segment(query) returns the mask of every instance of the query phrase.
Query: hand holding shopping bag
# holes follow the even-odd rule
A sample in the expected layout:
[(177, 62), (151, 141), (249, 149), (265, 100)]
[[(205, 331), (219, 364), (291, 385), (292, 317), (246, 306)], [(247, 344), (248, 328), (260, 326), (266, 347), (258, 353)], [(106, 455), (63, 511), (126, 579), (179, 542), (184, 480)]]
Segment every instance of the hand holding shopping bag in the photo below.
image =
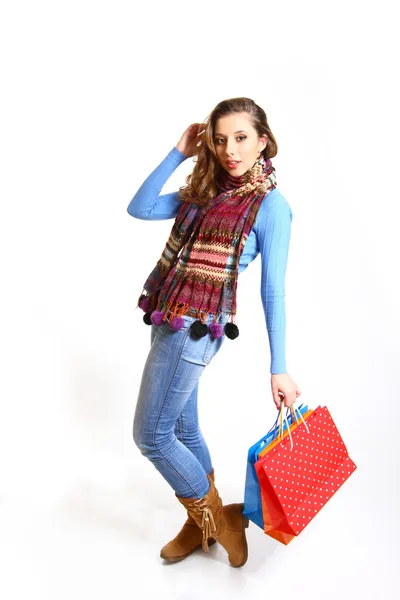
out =
[(291, 407), (293, 404), (302, 393), (296, 382), (286, 373), (280, 374), (271, 374), (271, 389), (273, 400), (278, 410), (280, 409), (282, 399), (287, 408)]

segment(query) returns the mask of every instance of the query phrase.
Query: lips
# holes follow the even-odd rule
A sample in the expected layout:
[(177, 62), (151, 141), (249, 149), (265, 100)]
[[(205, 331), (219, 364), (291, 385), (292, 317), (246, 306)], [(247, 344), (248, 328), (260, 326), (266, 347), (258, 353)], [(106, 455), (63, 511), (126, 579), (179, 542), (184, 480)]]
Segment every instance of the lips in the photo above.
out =
[(227, 161), (227, 164), (230, 166), (235, 166), (241, 162), (239, 161)]

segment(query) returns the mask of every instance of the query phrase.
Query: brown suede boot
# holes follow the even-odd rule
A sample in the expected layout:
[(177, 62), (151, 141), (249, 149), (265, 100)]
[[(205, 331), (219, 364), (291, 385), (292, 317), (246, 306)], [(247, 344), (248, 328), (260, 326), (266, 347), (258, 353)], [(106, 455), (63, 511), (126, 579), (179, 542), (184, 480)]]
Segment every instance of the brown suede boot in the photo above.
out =
[[(203, 533), (201, 528), (197, 524), (188, 511), (187, 512), (188, 517), (182, 528), (175, 538), (166, 544), (160, 551), (160, 557), (171, 562), (177, 562), (182, 560), (188, 556), (197, 548), (202, 547)], [(213, 468), (211, 472), (208, 476), (213, 482), (215, 477), (214, 470)], [(208, 546), (215, 544), (216, 540), (211, 537), (208, 541)]]
[(244, 506), (243, 502), (224, 506), (212, 479), (207, 474), (210, 484), (209, 492), (202, 499), (190, 498), (182, 498), (178, 497), (178, 499), (187, 509), (190, 514), (202, 530), (203, 534), (202, 544), (204, 551), (208, 552), (208, 538), (212, 536), (224, 547), (228, 554), (230, 565), (234, 567), (241, 567), (246, 563), (248, 556), (248, 551), (245, 528), (249, 526), (249, 519), (242, 514)]

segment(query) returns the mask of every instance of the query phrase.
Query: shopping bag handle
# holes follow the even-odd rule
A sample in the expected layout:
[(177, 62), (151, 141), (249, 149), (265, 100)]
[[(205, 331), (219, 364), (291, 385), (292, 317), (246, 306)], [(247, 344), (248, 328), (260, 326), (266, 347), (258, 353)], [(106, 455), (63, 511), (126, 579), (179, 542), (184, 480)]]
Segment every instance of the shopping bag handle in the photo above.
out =
[(282, 399), (279, 414), (279, 418), (280, 416), (278, 435), (281, 441), (283, 438), (283, 419), (285, 420), (287, 429), (291, 443), (291, 447), (290, 450), (292, 450), (293, 446), (293, 442), (291, 434), (289, 425), (287, 419), (287, 415), (283, 413), (283, 408), (284, 404)]
[[(297, 418), (295, 415), (295, 410), (297, 410), (301, 417), (301, 413), (299, 409), (303, 406), (303, 402), (297, 407), (293, 408), (293, 404), (291, 407), (287, 407), (286, 415), (289, 416), (289, 412), (291, 412), (292, 416), (292, 424), (293, 422), (293, 417), (295, 417), (297, 423)], [(279, 425), (277, 428), (278, 419), (280, 418), (280, 412), (278, 412), (276, 419), (274, 424), (269, 431), (266, 437), (275, 429), (279, 429)], [(280, 409), (284, 408), (283, 407), (283, 402), (282, 400)], [(274, 439), (276, 436), (274, 432), (274, 434)]]
[(293, 404), (290, 408), (292, 416), (292, 424), (293, 422), (293, 417), (296, 421), (296, 422), (298, 426), (299, 424), (296, 414), (296, 410), (297, 410), (305, 426), (308, 433), (309, 433), (309, 429), (302, 415), (302, 414), (297, 407), (294, 407)]
[[(285, 420), (287, 428), (291, 443), (291, 451), (293, 448), (293, 441), (289, 425), (287, 420), (287, 416), (283, 414), (283, 408), (284, 404), (282, 399), (278, 416), (280, 419), (279, 425), (278, 436), (283, 440), (283, 419)], [(308, 427), (301, 413), (298, 408), (293, 406), (289, 407), (292, 415), (292, 424), (293, 422), (293, 416), (296, 420), (296, 423), (299, 424), (296, 414), (296, 410), (297, 410), (306, 428), (308, 433), (309, 433)]]
[[(274, 429), (275, 429), (278, 422), (279, 416), (280, 418), (280, 413), (278, 412), (274, 425), (271, 428), (267, 434), (268, 435)], [(291, 412), (293, 417), (293, 411), (294, 413), (293, 406), (289, 407), (287, 407), (287, 417), (290, 410)], [(296, 407), (296, 410), (299, 410), (303, 405), (303, 403), (302, 403), (298, 406), (300, 407)], [(283, 400), (281, 403), (281, 409), (283, 404), (282, 405)]]
[[(279, 429), (278, 420), (281, 414), (278, 412), (275, 422), (267, 433), (257, 444), (257, 446), (254, 451), (254, 455), (257, 456), (263, 447), (266, 443), (272, 432), (272, 437), (269, 442), (277, 438)], [(294, 423), (293, 414), (298, 423), (297, 417), (293, 408), (294, 407), (287, 407), (287, 416), (289, 416), (289, 412), (291, 412), (292, 418), (290, 425)], [(300, 409), (305, 405), (302, 403), (295, 409), (301, 414)]]

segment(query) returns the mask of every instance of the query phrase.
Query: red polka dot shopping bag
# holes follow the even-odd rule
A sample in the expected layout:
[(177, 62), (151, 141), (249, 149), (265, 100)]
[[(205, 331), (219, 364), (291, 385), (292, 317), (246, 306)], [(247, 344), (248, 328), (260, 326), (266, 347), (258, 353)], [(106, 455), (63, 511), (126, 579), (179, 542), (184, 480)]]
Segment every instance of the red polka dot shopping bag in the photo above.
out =
[(283, 401), (280, 412), (281, 420), (277, 438), (261, 451), (258, 459), (254, 464), (260, 487), (263, 510), (264, 528), (265, 533), (286, 544), (301, 532), (357, 468), (355, 464), (349, 456), (345, 445), (327, 407), (318, 407), (304, 416), (299, 412), (300, 419), (296, 417), (296, 423), (292, 418), (292, 424), (283, 432)]
[[(260, 494), (260, 498), (262, 518), (262, 527), (265, 533), (284, 544), (287, 545), (297, 536), (282, 532), (274, 528), (269, 512), (268, 507), (263, 496)], [(287, 421), (291, 420), (290, 428), (291, 432), (297, 426), (298, 422), (297, 416), (293, 406), (289, 409), (286, 410), (292, 414), (287, 415)], [(280, 437), (279, 432), (266, 447), (259, 452), (258, 457), (259, 458), (267, 452), (279, 442)], [(312, 412), (306, 405), (303, 412), (302, 407), (296, 408), (299, 413), (303, 414), (303, 418), (305, 421)], [(277, 422), (280, 415), (281, 419), (280, 426), (284, 432), (284, 436), (289, 435), (287, 430), (282, 422), (282, 409), (277, 418)]]

